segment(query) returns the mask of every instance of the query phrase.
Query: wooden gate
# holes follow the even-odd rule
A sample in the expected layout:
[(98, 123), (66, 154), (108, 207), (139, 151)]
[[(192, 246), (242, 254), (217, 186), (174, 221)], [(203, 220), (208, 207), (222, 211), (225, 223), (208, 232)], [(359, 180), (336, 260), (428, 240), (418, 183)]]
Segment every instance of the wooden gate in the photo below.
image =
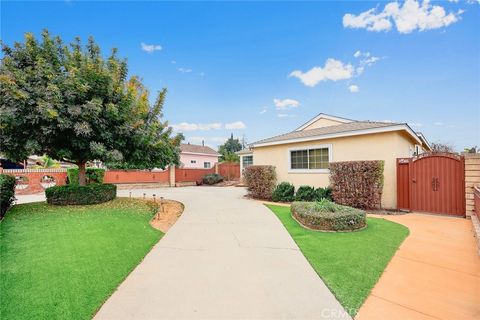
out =
[(403, 158), (397, 159), (397, 209), (463, 216), (465, 215), (465, 182), (464, 157), (451, 154), (443, 154), (426, 154), (413, 158)]

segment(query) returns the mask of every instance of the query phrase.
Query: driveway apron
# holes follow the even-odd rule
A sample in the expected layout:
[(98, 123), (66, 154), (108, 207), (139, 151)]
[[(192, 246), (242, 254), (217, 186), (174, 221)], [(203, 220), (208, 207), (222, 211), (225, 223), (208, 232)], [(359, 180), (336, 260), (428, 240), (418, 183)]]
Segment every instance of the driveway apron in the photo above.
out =
[[(177, 222), (105, 303), (96, 315), (95, 319), (311, 319), (351, 319), (312, 268), (279, 220), (270, 210), (258, 202), (244, 199), (244, 188), (228, 187), (186, 187), (182, 188), (167, 188), (153, 191), (158, 196), (183, 202), (186, 210)], [(145, 191), (149, 196), (153, 190), (132, 190), (132, 196), (141, 196)]]

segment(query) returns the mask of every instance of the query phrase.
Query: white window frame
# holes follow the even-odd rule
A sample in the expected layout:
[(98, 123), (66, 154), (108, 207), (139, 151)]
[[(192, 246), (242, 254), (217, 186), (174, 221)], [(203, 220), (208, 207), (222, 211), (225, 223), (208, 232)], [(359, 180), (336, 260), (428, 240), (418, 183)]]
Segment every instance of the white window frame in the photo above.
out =
[(332, 144), (321, 144), (319, 145), (315, 145), (305, 146), (293, 148), (288, 148), (287, 153), (288, 173), (328, 173), (331, 171), (328, 169), (292, 169), (291, 166), (291, 152), (294, 151), (303, 151), (311, 149), (322, 149), (327, 148), (328, 150), (329, 163), (333, 162), (333, 148)]
[(205, 161), (204, 164), (204, 169), (209, 169), (213, 166), (211, 166), (211, 162), (207, 161)]
[(192, 164), (196, 164), (196, 160), (190, 160), (191, 165)]

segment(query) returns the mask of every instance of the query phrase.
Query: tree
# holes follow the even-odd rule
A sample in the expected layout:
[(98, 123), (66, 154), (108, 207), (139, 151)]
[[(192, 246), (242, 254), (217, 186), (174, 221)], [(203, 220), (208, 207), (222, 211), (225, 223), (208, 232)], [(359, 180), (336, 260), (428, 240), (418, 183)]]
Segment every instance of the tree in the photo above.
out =
[(149, 169), (156, 167), (163, 168), (172, 163), (178, 163), (179, 153), (179, 145), (184, 136), (180, 135), (173, 136), (172, 131), (167, 122), (161, 121), (166, 89), (161, 90), (154, 104), (150, 105), (148, 91), (137, 77), (127, 78), (127, 62), (118, 58), (116, 49), (104, 60), (99, 47), (91, 37), (84, 47), (78, 37), (71, 45), (64, 45), (60, 37), (53, 37), (45, 29), (39, 42), (30, 32), (25, 35), (25, 43), (15, 43), (12, 48), (2, 43), (3, 56), (0, 66), (0, 151), (13, 160), (23, 160), (33, 154), (45, 154), (51, 158), (58, 159), (79, 165), (79, 185), (85, 185), (85, 166), (88, 160), (99, 160), (125, 166)]
[(431, 142), (432, 152), (437, 153), (455, 153), (454, 148), (451, 144), (444, 142), (437, 141), (432, 143)]
[(231, 159), (235, 158), (231, 154), (235, 155), (235, 152), (242, 150), (242, 145), (239, 140), (238, 138), (234, 140), (233, 134), (232, 132), (231, 136), (223, 145), (219, 146), (218, 153), (222, 154), (221, 155), (220, 160), (222, 161), (226, 161), (226, 158)]

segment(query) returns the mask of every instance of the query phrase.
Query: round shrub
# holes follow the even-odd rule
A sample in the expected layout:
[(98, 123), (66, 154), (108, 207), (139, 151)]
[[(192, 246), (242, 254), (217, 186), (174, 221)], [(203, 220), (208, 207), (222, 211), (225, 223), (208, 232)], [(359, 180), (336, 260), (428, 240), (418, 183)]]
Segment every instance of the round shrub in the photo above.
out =
[(299, 187), (295, 196), (295, 200), (298, 201), (315, 201), (317, 195), (314, 188), (310, 186), (305, 186), (305, 185)]
[(294, 200), (294, 196), (295, 190), (293, 185), (287, 182), (283, 182), (276, 186), (272, 194), (272, 200), (276, 202), (290, 202)]
[(346, 206), (340, 205), (325, 199), (318, 202), (294, 202), (291, 206), (291, 212), (293, 217), (304, 226), (311, 229), (325, 231), (351, 231), (360, 229), (366, 227), (366, 215), (365, 211)]
[(203, 182), (203, 184), (211, 185), (224, 181), (224, 180), (223, 176), (213, 173), (215, 174), (208, 174), (204, 176), (202, 180)]
[(45, 194), (47, 199), (47, 203), (58, 205), (85, 205), (103, 203), (112, 200), (116, 197), (116, 185), (110, 184), (90, 184), (85, 186), (73, 185), (56, 186), (45, 189)]
[(318, 201), (325, 199), (332, 201), (333, 201), (332, 194), (332, 190), (330, 187), (322, 188), (320, 187), (315, 190), (316, 195), (315, 196), (315, 200)]
[(12, 202), (15, 200), (15, 187), (16, 181), (14, 177), (6, 174), (0, 174), (0, 219), (10, 207)]

